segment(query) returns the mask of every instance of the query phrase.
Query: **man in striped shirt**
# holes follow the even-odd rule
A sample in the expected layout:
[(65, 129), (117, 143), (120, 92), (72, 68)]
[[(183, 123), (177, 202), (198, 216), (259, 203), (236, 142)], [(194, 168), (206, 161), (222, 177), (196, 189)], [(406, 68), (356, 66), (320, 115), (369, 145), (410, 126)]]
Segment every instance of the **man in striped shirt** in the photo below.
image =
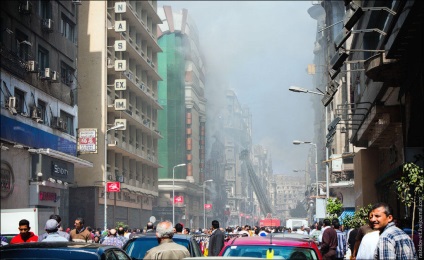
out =
[(338, 219), (333, 219), (332, 224), (337, 234), (337, 240), (338, 244), (336, 250), (336, 259), (343, 260), (346, 253), (346, 237), (344, 233), (340, 230), (340, 224)]
[(400, 259), (405, 260), (418, 259), (413, 242), (409, 236), (403, 231), (397, 227), (393, 221), (392, 209), (387, 203), (380, 202), (373, 205), (371, 214), (372, 214), (370, 221), (371, 221), (375, 229), (379, 229), (381, 234), (374, 255), (374, 259)]

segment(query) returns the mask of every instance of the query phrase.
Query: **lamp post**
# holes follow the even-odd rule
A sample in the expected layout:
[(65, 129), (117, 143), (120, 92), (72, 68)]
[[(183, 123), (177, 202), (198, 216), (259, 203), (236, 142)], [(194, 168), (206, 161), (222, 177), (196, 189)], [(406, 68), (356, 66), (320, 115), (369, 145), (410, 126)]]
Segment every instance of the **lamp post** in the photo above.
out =
[[(311, 93), (313, 94), (325, 96), (326, 95), (320, 92), (311, 91), (304, 88), (299, 87), (295, 86), (291, 86), (290, 85), (289, 90), (293, 92), (304, 93)], [(328, 164), (327, 162), (326, 164), (326, 198), (328, 201), (330, 192), (329, 189), (329, 169)], [(325, 125), (327, 128), (328, 123), (327, 120), (327, 107), (325, 107)], [(329, 155), (328, 148), (326, 148), (326, 161), (328, 162), (328, 157)]]
[(206, 202), (205, 195), (205, 191), (206, 183), (209, 182), (214, 182), (212, 181), (214, 180), (210, 179), (203, 182), (203, 200), (204, 204), (203, 202), (204, 206), (203, 214), (204, 226), (204, 230), (206, 227), (206, 213), (205, 206)]
[(104, 176), (104, 230), (108, 229), (107, 228), (107, 148), (108, 144), (107, 133), (111, 130), (115, 130), (120, 129), (125, 127), (125, 125), (121, 124), (117, 125), (116, 125), (108, 129), (106, 129), (105, 134), (105, 142), (104, 149), (105, 157)]
[(184, 162), (183, 164), (179, 164), (174, 166), (173, 169), (173, 177), (172, 192), (173, 190), (172, 197), (173, 198), (172, 205), (173, 205), (172, 210), (172, 221), (174, 226), (175, 224), (175, 188), (174, 184), (175, 176), (175, 168), (185, 166), (187, 165)]
[(318, 195), (319, 191), (318, 180), (318, 156), (317, 145), (311, 142), (305, 141), (301, 141), (295, 140), (294, 139), (293, 144), (297, 145), (302, 144), (309, 144), (314, 146), (315, 148), (315, 176), (317, 187), (317, 197), (315, 199), (315, 208), (317, 205)]
[(320, 92), (313, 91), (299, 87), (295, 86), (291, 86), (290, 85), (289, 90), (293, 92), (304, 93), (310, 93), (319, 95), (323, 95), (324, 97), (324, 94)]

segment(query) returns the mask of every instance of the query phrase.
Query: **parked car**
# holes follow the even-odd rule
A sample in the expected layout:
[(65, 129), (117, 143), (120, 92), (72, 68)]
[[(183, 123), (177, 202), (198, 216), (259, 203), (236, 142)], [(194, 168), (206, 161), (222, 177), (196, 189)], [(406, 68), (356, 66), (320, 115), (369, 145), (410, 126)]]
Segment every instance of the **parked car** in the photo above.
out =
[[(158, 245), (158, 241), (156, 237), (155, 233), (148, 233), (134, 237), (133, 237), (127, 241), (127, 243), (123, 246), (123, 250), (134, 260), (139, 259), (143, 259), (147, 251), (152, 248)], [(175, 234), (173, 237), (173, 241), (177, 243), (186, 247), (190, 253), (190, 256), (195, 257), (201, 257), (203, 256), (199, 246), (193, 236), (180, 234)]]
[(1, 259), (60, 259), (69, 260), (80, 259), (113, 260), (131, 260), (130, 256), (127, 255), (123, 249), (113, 246), (91, 243), (67, 242), (32, 242), (30, 243), (24, 243), (8, 245), (0, 247), (0, 253)]
[(294, 238), (307, 239), (312, 239), (317, 245), (319, 244), (317, 240), (316, 240), (312, 237), (308, 235), (296, 233), (272, 233), (267, 235), (268, 237), (272, 235), (273, 237), (278, 238), (285, 238), (290, 237)]
[(308, 239), (288, 237), (281, 238), (256, 236), (254, 237), (240, 237), (231, 239), (223, 248), (220, 252), (219, 256), (230, 257), (249, 257), (275, 259), (310, 259), (314, 260), (323, 259), (317, 246), (312, 239)]

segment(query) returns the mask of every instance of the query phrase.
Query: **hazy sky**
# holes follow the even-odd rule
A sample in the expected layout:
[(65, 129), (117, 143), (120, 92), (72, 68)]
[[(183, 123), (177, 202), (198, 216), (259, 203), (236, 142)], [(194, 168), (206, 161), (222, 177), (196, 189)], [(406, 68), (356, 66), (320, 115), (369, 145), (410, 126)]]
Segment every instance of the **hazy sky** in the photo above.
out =
[[(291, 92), (287, 89), (292, 85), (312, 89), (312, 76), (307, 74), (307, 65), (313, 63), (313, 49), (316, 36), (316, 21), (310, 17), (307, 11), (312, 5), (312, 1), (158, 1), (158, 8), (168, 4), (175, 12), (185, 8), (198, 27), (201, 49), (205, 56), (209, 71), (208, 76), (220, 81), (235, 91), (241, 104), (249, 107), (252, 114), (253, 126), (252, 130), (253, 144), (259, 144), (270, 151), (272, 157), (274, 174), (284, 173), (292, 175), (293, 169), (304, 169), (310, 145), (293, 145), (292, 140), (312, 141), (314, 132), (314, 122), (311, 99), (320, 97), (313, 95)], [(215, 102), (211, 96), (205, 96), (210, 102)], [(215, 93), (210, 89), (205, 93)]]

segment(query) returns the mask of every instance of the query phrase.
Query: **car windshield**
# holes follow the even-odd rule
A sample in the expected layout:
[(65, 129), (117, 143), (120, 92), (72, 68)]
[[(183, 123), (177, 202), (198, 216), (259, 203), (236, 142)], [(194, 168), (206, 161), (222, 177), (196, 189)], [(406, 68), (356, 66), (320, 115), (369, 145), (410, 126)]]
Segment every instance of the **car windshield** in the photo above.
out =
[(283, 259), (318, 259), (318, 257), (315, 253), (313, 249), (309, 248), (303, 248), (287, 246), (259, 245), (244, 245), (240, 246), (230, 246), (223, 252), (223, 256), (240, 257), (255, 257), (260, 258)]
[[(133, 259), (143, 259), (147, 251), (154, 247), (158, 245), (158, 242), (155, 236), (154, 238), (144, 239), (136, 239), (132, 242), (128, 244), (124, 250), (126, 251), (129, 256)], [(184, 246), (189, 250), (189, 241), (184, 239), (178, 239), (174, 238), (173, 240), (177, 243)]]

